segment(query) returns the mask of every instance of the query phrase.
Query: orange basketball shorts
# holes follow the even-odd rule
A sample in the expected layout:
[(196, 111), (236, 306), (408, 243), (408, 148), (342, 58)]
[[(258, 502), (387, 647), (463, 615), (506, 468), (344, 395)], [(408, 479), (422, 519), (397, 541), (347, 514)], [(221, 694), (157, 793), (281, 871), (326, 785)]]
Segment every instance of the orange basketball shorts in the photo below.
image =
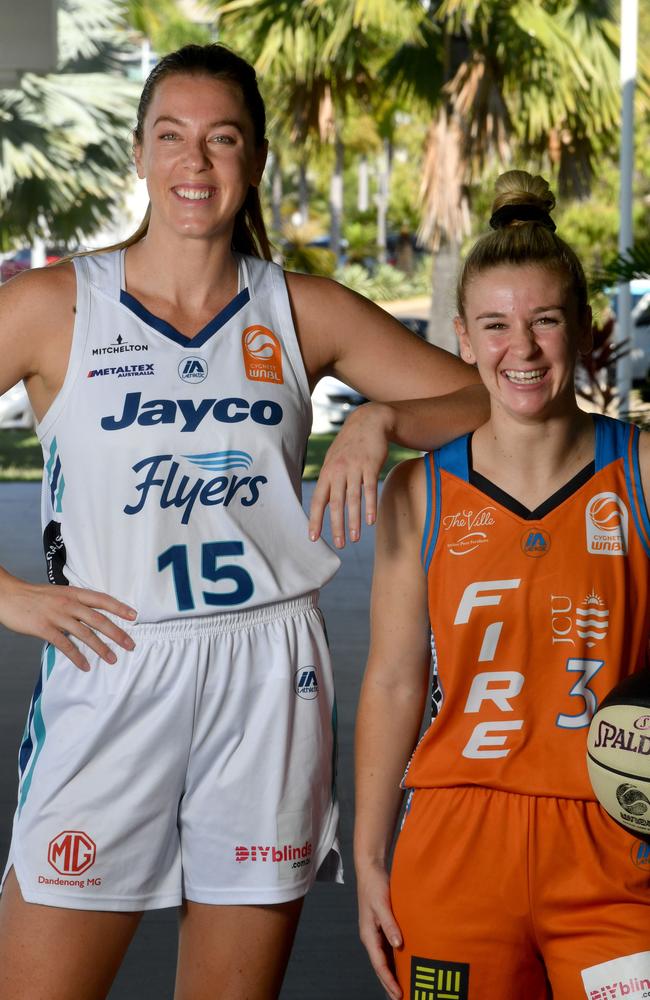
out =
[(650, 996), (650, 847), (618, 827), (595, 802), (532, 797), (484, 788), (462, 787), (446, 789), (418, 789), (413, 793), (395, 851), (391, 877), (391, 902), (405, 945), (395, 952), (396, 972), (406, 1000), (577, 1000), (639, 1000)]

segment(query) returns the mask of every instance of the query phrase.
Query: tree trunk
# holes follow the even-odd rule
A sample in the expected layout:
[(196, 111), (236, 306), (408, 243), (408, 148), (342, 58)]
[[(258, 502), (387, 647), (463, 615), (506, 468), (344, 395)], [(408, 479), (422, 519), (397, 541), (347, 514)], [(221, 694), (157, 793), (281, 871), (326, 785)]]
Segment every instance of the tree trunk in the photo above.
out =
[(272, 217), (272, 228), (275, 233), (280, 234), (282, 230), (282, 219), (281, 215), (282, 195), (282, 172), (280, 159), (278, 154), (274, 151), (272, 154), (271, 167), (271, 195)]
[(358, 168), (357, 208), (360, 213), (367, 212), (369, 207), (369, 170), (367, 156), (366, 154), (362, 154), (359, 159)]
[(309, 191), (307, 175), (307, 164), (306, 159), (301, 158), (298, 167), (298, 185), (299, 211), (301, 218), (301, 225), (305, 225), (308, 221), (309, 217)]
[(392, 150), (389, 140), (384, 139), (382, 152), (378, 160), (378, 190), (376, 198), (377, 214), (377, 256), (380, 263), (386, 263), (387, 227), (387, 217), (390, 183), (390, 177)]
[(458, 355), (458, 345), (453, 325), (453, 318), (455, 314), (455, 291), (460, 259), (460, 247), (456, 241), (443, 240), (437, 253), (433, 253), (433, 272), (432, 297), (427, 334), (427, 341)]
[(341, 235), (343, 208), (343, 180), (344, 158), (344, 145), (337, 125), (335, 140), (335, 162), (330, 184), (330, 249), (336, 254), (337, 262), (341, 251)]

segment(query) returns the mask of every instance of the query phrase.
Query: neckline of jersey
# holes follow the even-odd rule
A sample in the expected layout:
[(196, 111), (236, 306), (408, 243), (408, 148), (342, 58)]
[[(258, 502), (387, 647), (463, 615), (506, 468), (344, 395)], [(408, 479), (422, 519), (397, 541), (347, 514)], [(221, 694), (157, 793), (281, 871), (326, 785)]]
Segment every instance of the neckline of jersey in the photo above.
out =
[(250, 301), (250, 291), (248, 286), (241, 257), (237, 255), (238, 289), (237, 294), (200, 330), (192, 337), (185, 335), (168, 322), (150, 311), (135, 297), (125, 290), (125, 248), (120, 251), (120, 274), (119, 297), (121, 303), (132, 312), (143, 322), (173, 342), (183, 347), (197, 348), (202, 346), (213, 336)]
[(558, 507), (581, 488), (595, 473), (595, 459), (589, 462), (566, 483), (533, 510), (529, 509), (490, 480), (474, 470), (472, 456), (472, 433), (467, 438), (467, 447), (468, 477), (470, 484), (511, 512), (522, 519), (528, 521), (539, 521)]

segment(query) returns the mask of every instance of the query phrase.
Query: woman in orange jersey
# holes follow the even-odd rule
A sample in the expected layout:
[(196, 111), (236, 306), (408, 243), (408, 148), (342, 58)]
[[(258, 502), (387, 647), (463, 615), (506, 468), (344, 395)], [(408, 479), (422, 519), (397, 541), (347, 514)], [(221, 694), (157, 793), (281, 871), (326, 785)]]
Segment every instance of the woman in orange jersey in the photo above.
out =
[[(643, 497), (650, 486), (649, 438), (630, 425), (584, 412), (577, 405), (573, 384), (577, 356), (590, 348), (591, 318), (584, 273), (575, 253), (554, 233), (553, 196), (544, 179), (514, 170), (498, 178), (490, 233), (477, 240), (459, 279), (456, 327), (464, 361), (476, 365), (490, 394), (491, 418), (473, 434), (396, 469), (384, 489), (380, 511), (372, 605), (371, 646), (358, 717), (355, 855), (359, 888), (361, 936), (378, 976), (391, 997), (419, 1000), (568, 1000), (650, 996), (650, 890), (640, 843), (611, 820), (594, 799), (585, 764), (586, 731), (596, 706), (619, 679), (643, 667), (649, 627), (650, 522)], [(401, 799), (399, 785), (405, 768), (406, 807), (389, 878), (387, 863)], [(417, 742), (427, 694), (432, 650), (434, 668), (426, 730)]]

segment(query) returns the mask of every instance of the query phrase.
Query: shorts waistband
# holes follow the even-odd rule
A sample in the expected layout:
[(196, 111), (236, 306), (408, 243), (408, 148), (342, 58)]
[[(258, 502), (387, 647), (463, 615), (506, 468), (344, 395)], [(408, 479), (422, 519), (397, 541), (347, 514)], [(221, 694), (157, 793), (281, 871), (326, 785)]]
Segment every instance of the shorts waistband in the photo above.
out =
[(203, 634), (216, 635), (246, 629), (278, 620), (294, 617), (318, 607), (318, 590), (306, 595), (277, 603), (264, 605), (249, 609), (231, 612), (222, 612), (204, 616), (193, 616), (181, 619), (174, 619), (157, 622), (146, 622), (130, 624), (120, 620), (120, 627), (127, 633), (141, 638), (190, 637)]

